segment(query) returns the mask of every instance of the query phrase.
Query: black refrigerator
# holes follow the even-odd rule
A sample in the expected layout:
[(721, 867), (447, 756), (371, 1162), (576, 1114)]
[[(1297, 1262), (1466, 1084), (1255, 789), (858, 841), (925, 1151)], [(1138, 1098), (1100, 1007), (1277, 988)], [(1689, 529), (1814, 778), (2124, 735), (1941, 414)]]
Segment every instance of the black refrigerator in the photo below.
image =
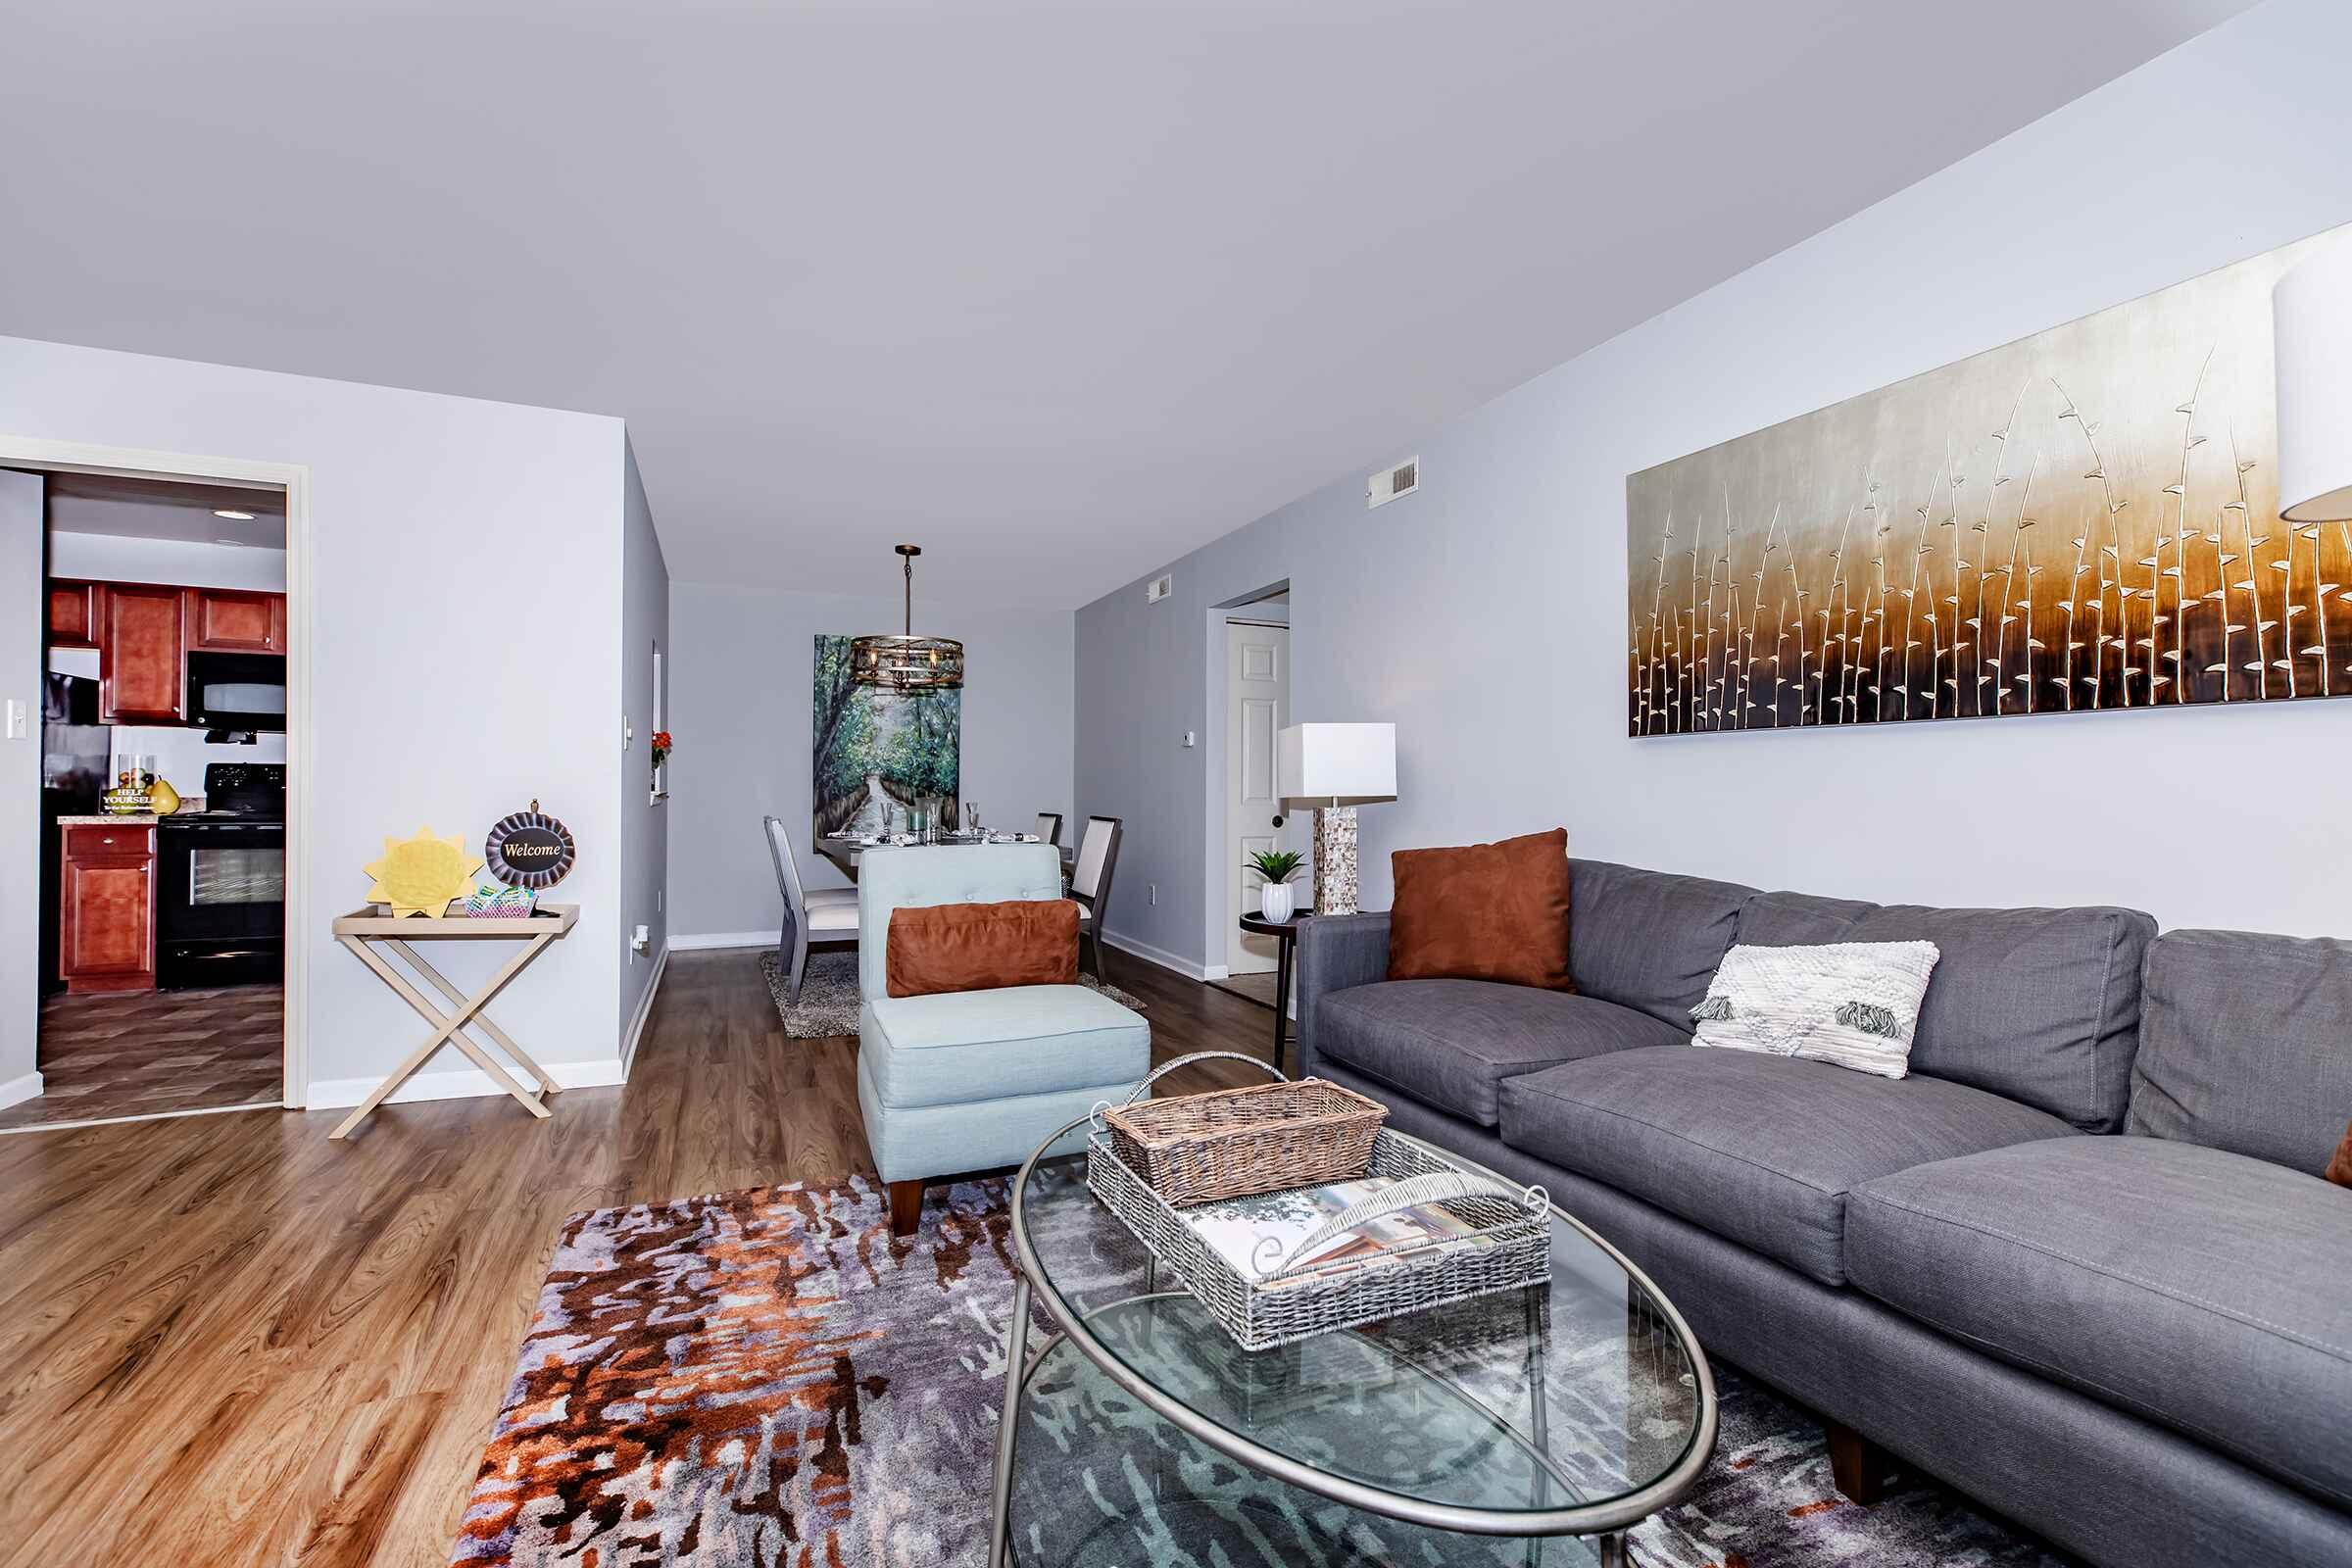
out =
[(59, 955), (63, 837), (57, 822), (63, 816), (99, 813), (111, 767), (111, 731), (98, 723), (98, 681), (50, 672), (44, 682), (40, 844), (40, 992), (45, 996), (61, 988)]

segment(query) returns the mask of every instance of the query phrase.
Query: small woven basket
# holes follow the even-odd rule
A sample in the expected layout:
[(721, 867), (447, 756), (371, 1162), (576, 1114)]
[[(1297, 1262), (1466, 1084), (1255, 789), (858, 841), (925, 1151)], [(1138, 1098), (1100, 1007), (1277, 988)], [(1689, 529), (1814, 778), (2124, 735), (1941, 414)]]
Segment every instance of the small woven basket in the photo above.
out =
[(1169, 1203), (1183, 1206), (1358, 1178), (1364, 1173), (1388, 1109), (1380, 1103), (1334, 1084), (1311, 1078), (1180, 1097), (1143, 1101), (1103, 1111), (1116, 1154)]

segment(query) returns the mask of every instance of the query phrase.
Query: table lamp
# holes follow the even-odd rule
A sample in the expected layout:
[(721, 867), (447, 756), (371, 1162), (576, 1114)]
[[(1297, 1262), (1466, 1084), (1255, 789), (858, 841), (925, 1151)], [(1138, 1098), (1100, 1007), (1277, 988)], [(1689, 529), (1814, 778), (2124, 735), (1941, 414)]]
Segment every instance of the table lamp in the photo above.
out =
[(1285, 799), (1314, 802), (1312, 865), (1317, 914), (1356, 913), (1358, 890), (1356, 803), (1396, 799), (1395, 724), (1383, 722), (1365, 723), (1315, 722), (1293, 725), (1280, 731), (1278, 765), (1281, 794)]
[(2293, 526), (2352, 518), (2352, 242), (2336, 237), (2282, 276), (2274, 289), (2280, 516)]

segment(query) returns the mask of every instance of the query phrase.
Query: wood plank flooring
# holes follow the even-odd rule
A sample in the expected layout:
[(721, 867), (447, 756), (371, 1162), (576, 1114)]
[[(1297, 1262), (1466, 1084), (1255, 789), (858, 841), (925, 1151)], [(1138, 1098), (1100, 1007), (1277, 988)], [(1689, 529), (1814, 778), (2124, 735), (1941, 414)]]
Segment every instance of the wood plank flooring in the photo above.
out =
[[(0, 1138), (0, 1563), (442, 1565), (563, 1218), (578, 1209), (800, 1180), (827, 1181), (871, 1168), (854, 1092), (855, 1040), (794, 1041), (783, 1036), (753, 951), (673, 956), (627, 1087), (563, 1093), (549, 1121), (535, 1122), (504, 1098), (385, 1106), (345, 1145), (325, 1138), (341, 1112), (247, 1112)], [(1111, 978), (1146, 999), (1158, 1059), (1206, 1049), (1265, 1055), (1266, 1011), (1249, 1003), (1114, 954)], [(1225, 1061), (1169, 1080), (1177, 1092), (1256, 1077)]]
[(283, 988), (267, 985), (191, 991), (59, 995), (43, 1000), (39, 1017), (38, 1060), (45, 1092), (0, 1112), (0, 1133), (61, 1123), (277, 1102), (282, 1099)]

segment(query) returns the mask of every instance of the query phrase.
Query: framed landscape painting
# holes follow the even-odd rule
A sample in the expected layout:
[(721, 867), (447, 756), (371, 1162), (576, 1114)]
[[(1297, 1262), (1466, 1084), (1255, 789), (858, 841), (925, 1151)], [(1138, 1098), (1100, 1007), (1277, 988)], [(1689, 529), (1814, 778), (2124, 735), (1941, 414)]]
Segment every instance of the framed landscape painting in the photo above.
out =
[(2325, 234), (1633, 475), (1628, 479), (1628, 725), (1634, 736), (2280, 701), (2352, 693), (2352, 523), (2288, 525), (2278, 515), (2271, 287)]
[(904, 692), (858, 685), (852, 679), (851, 636), (818, 634), (814, 642), (812, 836), (880, 834), (912, 830), (918, 823), (952, 830), (957, 824), (959, 792), (960, 689)]

